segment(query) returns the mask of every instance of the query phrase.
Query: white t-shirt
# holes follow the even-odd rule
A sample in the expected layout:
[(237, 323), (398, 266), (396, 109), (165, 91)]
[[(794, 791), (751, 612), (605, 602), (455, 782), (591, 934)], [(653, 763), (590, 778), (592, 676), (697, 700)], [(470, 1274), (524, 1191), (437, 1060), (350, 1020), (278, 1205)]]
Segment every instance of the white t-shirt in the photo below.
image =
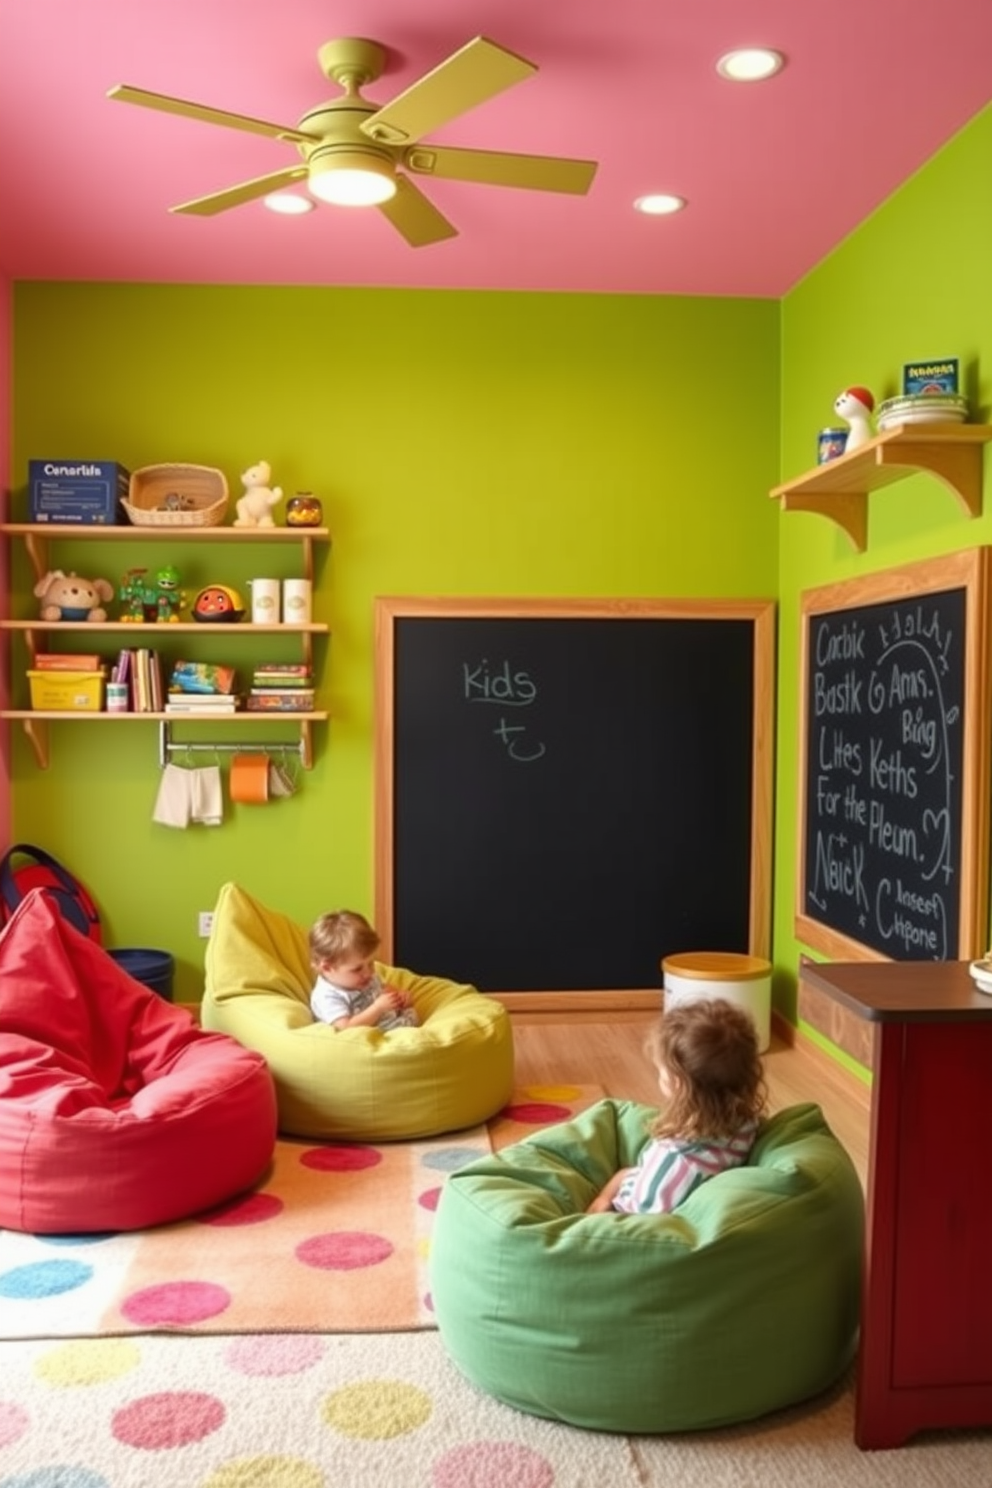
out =
[[(367, 1009), (384, 990), (382, 981), (376, 974), (360, 989), (345, 989), (334, 984), (322, 976), (318, 976), (311, 993), (310, 1004), (313, 1015), (318, 1021), (332, 1024), (345, 1017), (350, 1017)], [(385, 1031), (398, 1027), (415, 1027), (420, 1024), (415, 1010), (411, 1007), (397, 1010), (389, 1010), (378, 1020), (375, 1026)]]

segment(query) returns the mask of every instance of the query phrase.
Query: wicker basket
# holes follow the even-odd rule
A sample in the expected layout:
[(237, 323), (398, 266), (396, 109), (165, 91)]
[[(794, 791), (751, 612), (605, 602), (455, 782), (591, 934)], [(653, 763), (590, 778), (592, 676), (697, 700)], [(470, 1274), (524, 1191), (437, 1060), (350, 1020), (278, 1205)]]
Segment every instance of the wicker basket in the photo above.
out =
[(219, 469), (191, 464), (167, 463), (144, 467), (133, 472), (130, 477), (128, 498), (121, 502), (131, 523), (140, 526), (183, 527), (212, 527), (222, 525), (228, 504), (229, 494), (225, 475)]

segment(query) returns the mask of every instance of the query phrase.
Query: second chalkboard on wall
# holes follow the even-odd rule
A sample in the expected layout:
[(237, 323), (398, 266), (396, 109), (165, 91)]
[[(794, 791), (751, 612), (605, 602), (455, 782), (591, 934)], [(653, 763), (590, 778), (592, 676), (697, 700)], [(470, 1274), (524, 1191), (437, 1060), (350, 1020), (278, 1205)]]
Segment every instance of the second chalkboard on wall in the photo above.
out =
[(643, 993), (657, 999), (664, 954), (703, 949), (767, 954), (770, 929), (771, 771), (775, 607), (769, 601), (377, 600), (376, 914), (386, 960), (474, 984), (485, 992), (539, 995)]
[(801, 842), (796, 934), (806, 943), (839, 959), (949, 960), (975, 957), (985, 949), (989, 827), (989, 548), (978, 548), (811, 591), (802, 596), (802, 725)]

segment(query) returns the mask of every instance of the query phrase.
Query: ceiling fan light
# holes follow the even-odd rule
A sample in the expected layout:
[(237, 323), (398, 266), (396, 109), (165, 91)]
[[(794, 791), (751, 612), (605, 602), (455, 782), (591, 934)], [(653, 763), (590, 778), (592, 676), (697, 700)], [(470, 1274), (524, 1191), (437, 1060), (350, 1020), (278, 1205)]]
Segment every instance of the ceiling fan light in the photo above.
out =
[(317, 198), (333, 205), (359, 207), (381, 204), (394, 196), (396, 191), (396, 178), (391, 161), (372, 151), (350, 148), (331, 147), (311, 154), (309, 164), (308, 190)]
[(723, 76), (733, 81), (744, 82), (751, 82), (763, 80), (774, 75), (781, 70), (785, 62), (784, 55), (775, 50), (764, 48), (745, 48), (729, 52), (720, 58), (716, 65), (716, 70)]
[(663, 193), (655, 193), (638, 197), (634, 202), (634, 208), (640, 213), (651, 216), (669, 215), (679, 212), (687, 205), (686, 199), (678, 195)]
[(295, 193), (276, 192), (263, 197), (263, 205), (272, 212), (282, 215), (300, 215), (305, 214), (313, 210), (315, 203), (307, 198)]

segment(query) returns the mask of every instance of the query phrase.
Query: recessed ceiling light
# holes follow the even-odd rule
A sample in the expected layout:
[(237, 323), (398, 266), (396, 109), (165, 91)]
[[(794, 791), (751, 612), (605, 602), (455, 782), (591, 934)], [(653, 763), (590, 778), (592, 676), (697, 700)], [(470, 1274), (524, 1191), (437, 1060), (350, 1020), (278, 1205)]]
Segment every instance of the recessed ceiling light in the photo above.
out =
[(274, 193), (263, 198), (264, 205), (270, 210), (279, 214), (288, 215), (299, 215), (307, 213), (313, 210), (315, 204), (310, 199), (291, 193)]
[(683, 209), (687, 204), (685, 199), (677, 195), (665, 194), (650, 194), (635, 199), (634, 206), (636, 210), (647, 215), (667, 215), (675, 213)]
[(773, 50), (761, 48), (751, 48), (732, 51), (720, 58), (716, 65), (716, 70), (723, 76), (731, 80), (745, 82), (762, 80), (775, 74), (784, 67), (785, 59), (781, 53)]

